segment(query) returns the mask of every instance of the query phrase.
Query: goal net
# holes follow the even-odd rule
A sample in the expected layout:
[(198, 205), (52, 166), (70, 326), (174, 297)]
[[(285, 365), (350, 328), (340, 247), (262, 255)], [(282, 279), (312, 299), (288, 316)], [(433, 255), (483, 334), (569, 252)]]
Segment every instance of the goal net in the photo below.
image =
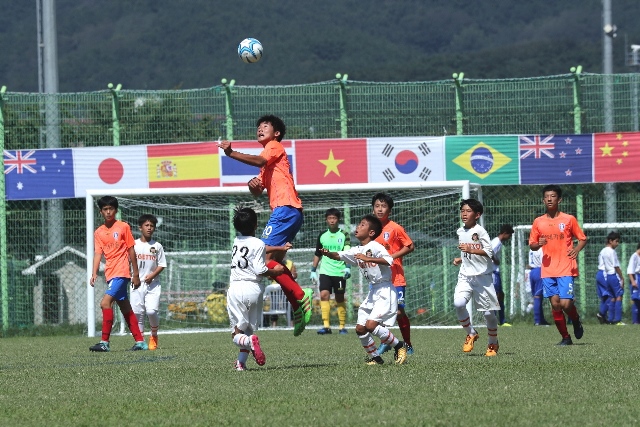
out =
[[(313, 185), (297, 187), (304, 206), (304, 224), (287, 256), (296, 266), (298, 283), (303, 287), (313, 287), (309, 278), (317, 237), (326, 230), (325, 211), (329, 208), (338, 208), (342, 213), (342, 227), (352, 235), (352, 246), (358, 243), (352, 233), (362, 216), (372, 212), (371, 199), (376, 192), (385, 192), (395, 200), (391, 218), (403, 226), (415, 244), (416, 250), (403, 259), (407, 281), (406, 310), (415, 325), (457, 325), (452, 300), (458, 270), (450, 264), (454, 256), (458, 256), (456, 230), (460, 226), (458, 204), (461, 198), (481, 198), (481, 188), (466, 181), (448, 182), (341, 185)], [(258, 236), (271, 213), (266, 195), (255, 199), (245, 186), (202, 189), (159, 189), (119, 191), (109, 194), (118, 197), (120, 218), (129, 223), (136, 238), (140, 235), (136, 221), (140, 215), (150, 213), (159, 219), (154, 238), (164, 246), (168, 266), (160, 275), (162, 286), (160, 313), (162, 329), (209, 328), (228, 327), (225, 293), (228, 284), (231, 245), (236, 234), (232, 222), (234, 208), (239, 205), (252, 207), (258, 214)], [(348, 324), (354, 325), (359, 304), (368, 291), (368, 284), (356, 268), (352, 268), (352, 276), (347, 285)], [(91, 261), (93, 250), (93, 232), (102, 222), (96, 202), (104, 193), (88, 191), (86, 200), (87, 218), (87, 259)], [(93, 288), (89, 288), (87, 305), (89, 337), (95, 333), (95, 326), (102, 321), (99, 303), (106, 286), (103, 279)], [(315, 303), (312, 325), (322, 325), (318, 289), (314, 288)], [(278, 326), (288, 326), (284, 316), (278, 319)], [(337, 324), (337, 316), (332, 308), (332, 324)], [(92, 275), (89, 261), (86, 276)]]
[[(640, 222), (618, 222), (614, 223), (588, 223), (582, 224), (582, 228), (588, 238), (588, 243), (578, 256), (578, 268), (580, 275), (576, 278), (574, 287), (577, 307), (582, 315), (595, 315), (599, 308), (599, 302), (596, 292), (596, 277), (598, 266), (598, 255), (606, 244), (606, 238), (609, 232), (616, 231), (621, 234), (621, 243), (616, 250), (625, 281), (624, 310), (628, 310), (630, 306), (626, 271), (629, 260), (640, 241)], [(500, 269), (503, 275), (503, 283), (509, 283), (509, 287), (503, 287), (509, 295), (508, 314), (511, 318), (528, 314), (532, 299), (527, 273), (529, 248), (528, 244), (531, 224), (515, 226), (510, 249), (506, 246), (503, 251), (510, 250), (509, 264)], [(550, 314), (546, 306), (547, 315), (550, 320)]]

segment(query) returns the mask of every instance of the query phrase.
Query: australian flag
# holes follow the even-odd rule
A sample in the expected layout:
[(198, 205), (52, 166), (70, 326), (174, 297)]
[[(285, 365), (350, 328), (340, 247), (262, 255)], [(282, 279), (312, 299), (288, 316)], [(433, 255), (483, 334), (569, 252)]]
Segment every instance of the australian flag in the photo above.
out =
[(592, 183), (592, 153), (593, 147), (591, 134), (583, 135), (519, 135), (519, 143), (521, 184), (555, 184)]
[(41, 150), (20, 150), (14, 151), (4, 150), (4, 166), (6, 193), (6, 200), (52, 199), (57, 198), (75, 198), (73, 158), (71, 149), (45, 149)]

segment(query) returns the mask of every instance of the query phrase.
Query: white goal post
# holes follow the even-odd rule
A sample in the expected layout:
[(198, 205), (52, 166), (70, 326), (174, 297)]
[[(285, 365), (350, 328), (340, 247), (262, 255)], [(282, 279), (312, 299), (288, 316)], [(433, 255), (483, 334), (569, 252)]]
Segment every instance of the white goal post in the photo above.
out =
[[(233, 209), (239, 205), (251, 206), (259, 214), (258, 236), (270, 213), (266, 193), (257, 198), (252, 196), (246, 186), (233, 187), (112, 190), (88, 190), (86, 195), (87, 311), (88, 337), (96, 335), (96, 320), (101, 316), (95, 305), (102, 296), (100, 286), (90, 287), (94, 246), (94, 232), (101, 220), (96, 203), (97, 199), (107, 194), (118, 198), (120, 217), (131, 225), (134, 236), (138, 236), (137, 219), (141, 213), (155, 214), (159, 220), (155, 237), (164, 246), (168, 264), (161, 277), (163, 298), (161, 304), (162, 318), (178, 326), (211, 328), (212, 320), (200, 311), (203, 300), (216, 286), (227, 282), (229, 253), (235, 233), (232, 223)], [(482, 200), (481, 187), (468, 181), (439, 182), (302, 185), (297, 186), (304, 208), (304, 225), (293, 243), (295, 247), (287, 254), (297, 267), (299, 284), (310, 288), (309, 273), (318, 234), (326, 229), (324, 215), (327, 208), (338, 208), (344, 214), (341, 223), (350, 234), (362, 215), (371, 213), (371, 199), (376, 192), (387, 192), (394, 200), (392, 219), (403, 225), (416, 244), (416, 251), (405, 258), (408, 284), (406, 292), (412, 291), (411, 313), (429, 324), (452, 324), (453, 308), (452, 298), (455, 276), (450, 266), (457, 243), (455, 232), (460, 225), (458, 200), (472, 197)], [(348, 286), (348, 302), (356, 306), (368, 290), (359, 274), (354, 274)], [(169, 311), (179, 303), (194, 309), (197, 313)]]

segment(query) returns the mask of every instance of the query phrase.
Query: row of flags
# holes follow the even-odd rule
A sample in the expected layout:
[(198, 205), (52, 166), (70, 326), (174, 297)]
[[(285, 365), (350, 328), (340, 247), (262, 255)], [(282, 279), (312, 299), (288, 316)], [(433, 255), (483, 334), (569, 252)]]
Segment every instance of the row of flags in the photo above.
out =
[[(541, 184), (568, 184), (640, 181), (640, 132), (570, 135), (503, 135), (300, 140), (287, 140), (282, 142), (288, 155), (296, 184), (317, 184), (407, 182), (466, 180), (484, 185)], [(7, 200), (18, 200), (85, 197), (87, 189), (98, 190), (228, 186), (243, 185), (258, 173), (258, 168), (227, 158), (214, 142), (190, 142), (172, 144), (29, 150), (4, 150), (4, 168)], [(255, 141), (233, 141), (232, 149), (249, 154), (259, 154), (263, 148)]]

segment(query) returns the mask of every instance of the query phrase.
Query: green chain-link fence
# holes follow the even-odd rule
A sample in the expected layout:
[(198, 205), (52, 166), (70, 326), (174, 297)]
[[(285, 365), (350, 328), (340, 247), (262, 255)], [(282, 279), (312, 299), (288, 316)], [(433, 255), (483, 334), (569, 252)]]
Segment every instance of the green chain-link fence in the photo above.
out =
[[(638, 74), (605, 75), (581, 74), (579, 67), (570, 74), (526, 79), (472, 80), (456, 74), (452, 80), (429, 82), (391, 83), (356, 82), (340, 75), (334, 80), (313, 84), (289, 86), (236, 86), (232, 80), (207, 89), (164, 91), (121, 90), (118, 86), (99, 92), (54, 94), (13, 93), (4, 88), (0, 94), (0, 142), (5, 150), (151, 144), (193, 141), (209, 141), (221, 138), (236, 140), (255, 139), (255, 119), (265, 113), (278, 114), (287, 124), (287, 138), (296, 139), (418, 136), (422, 135), (561, 134), (638, 131)], [(2, 253), (1, 319), (4, 333), (13, 328), (74, 323), (70, 314), (73, 297), (64, 287), (62, 275), (78, 276), (84, 285), (85, 212), (84, 198), (52, 201), (5, 201), (6, 215), (6, 253)], [(582, 207), (582, 222), (589, 223), (636, 221), (640, 208), (638, 185), (634, 184), (605, 184), (567, 185), (563, 210), (576, 215), (577, 203)], [(483, 188), (486, 211), (486, 229), (495, 236), (501, 223), (530, 224), (535, 216), (543, 212), (539, 186), (494, 186)], [(589, 233), (591, 239), (584, 256), (583, 284), (586, 298), (580, 308), (593, 314), (597, 309), (594, 281), (598, 253), (604, 244), (604, 231)], [(640, 230), (623, 230), (624, 245), (619, 257), (624, 266), (640, 238)], [(611, 93), (611, 108), (607, 111), (604, 93)], [(613, 191), (615, 205), (604, 193)], [(503, 258), (507, 258), (511, 247), (506, 245)]]

